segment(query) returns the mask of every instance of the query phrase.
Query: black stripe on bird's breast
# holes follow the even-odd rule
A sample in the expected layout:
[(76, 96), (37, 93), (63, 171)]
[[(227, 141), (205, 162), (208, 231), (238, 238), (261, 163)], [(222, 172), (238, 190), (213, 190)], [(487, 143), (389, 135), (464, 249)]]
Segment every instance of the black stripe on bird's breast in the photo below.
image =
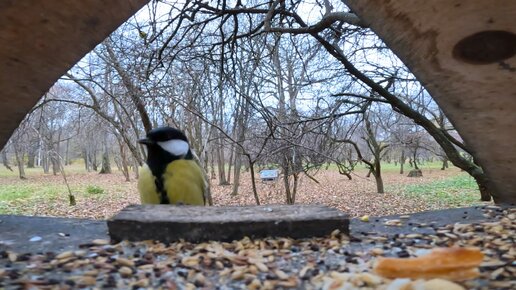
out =
[(172, 155), (160, 147), (156, 145), (154, 146), (148, 146), (148, 153), (147, 164), (155, 178), (155, 183), (158, 196), (159, 194), (160, 204), (170, 204), (170, 202), (164, 182), (164, 177), (163, 177), (168, 165), (174, 161), (182, 158)]
[(155, 177), (155, 183), (157, 191), (157, 192), (159, 195), (160, 200), (160, 204), (170, 204), (170, 200), (169, 200), (167, 192), (165, 188), (164, 187), (164, 181), (162, 176), (158, 177)]

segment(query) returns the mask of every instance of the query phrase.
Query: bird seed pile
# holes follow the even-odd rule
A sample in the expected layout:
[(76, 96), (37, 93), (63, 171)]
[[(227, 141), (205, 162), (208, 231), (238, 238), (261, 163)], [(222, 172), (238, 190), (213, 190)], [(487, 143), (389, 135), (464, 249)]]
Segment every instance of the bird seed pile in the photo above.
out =
[[(516, 289), (516, 251), (514, 238), (516, 234), (516, 208), (489, 207), (485, 210), (486, 222), (453, 224), (440, 227), (429, 224), (418, 224), (414, 226), (432, 228), (434, 234), (408, 234), (380, 235), (373, 233), (358, 233), (351, 238), (336, 231), (326, 238), (295, 240), (285, 238), (252, 240), (247, 238), (229, 243), (214, 242), (200, 243), (177, 242), (168, 245), (151, 241), (135, 243), (124, 242), (112, 244), (105, 240), (95, 240), (74, 251), (35, 253), (17, 253), (6, 251), (0, 252), (0, 289), (212, 289), (439, 289)], [(480, 267), (481, 277), (469, 281), (453, 282), (441, 279), (422, 280), (396, 279), (387, 279), (374, 274), (372, 267), (376, 258), (380, 256), (405, 258), (418, 256), (436, 247), (448, 247), (453, 245), (464, 247), (479, 247), (486, 257)], [(395, 227), (408, 220), (401, 219), (395, 222), (389, 221), (390, 226)]]

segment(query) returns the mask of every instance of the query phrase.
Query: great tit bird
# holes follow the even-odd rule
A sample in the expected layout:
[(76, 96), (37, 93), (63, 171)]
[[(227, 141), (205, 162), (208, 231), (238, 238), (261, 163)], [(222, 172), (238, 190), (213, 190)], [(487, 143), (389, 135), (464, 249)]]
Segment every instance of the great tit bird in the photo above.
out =
[(148, 151), (148, 155), (146, 163), (141, 169), (138, 183), (138, 187), (142, 204), (206, 205), (206, 200), (205, 196), (207, 188), (207, 183), (200, 164), (195, 159), (189, 145), (188, 140), (184, 133), (174, 128), (168, 127), (159, 127), (148, 132), (146, 138), (138, 140), (139, 143), (146, 145)]

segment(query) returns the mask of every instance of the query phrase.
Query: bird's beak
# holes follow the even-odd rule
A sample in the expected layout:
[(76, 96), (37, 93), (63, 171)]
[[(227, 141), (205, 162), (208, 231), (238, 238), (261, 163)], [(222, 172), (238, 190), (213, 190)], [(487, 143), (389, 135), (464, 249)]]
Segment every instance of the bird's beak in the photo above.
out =
[(148, 145), (154, 144), (155, 142), (147, 138), (141, 138), (143, 139), (139, 139), (138, 142), (138, 143)]

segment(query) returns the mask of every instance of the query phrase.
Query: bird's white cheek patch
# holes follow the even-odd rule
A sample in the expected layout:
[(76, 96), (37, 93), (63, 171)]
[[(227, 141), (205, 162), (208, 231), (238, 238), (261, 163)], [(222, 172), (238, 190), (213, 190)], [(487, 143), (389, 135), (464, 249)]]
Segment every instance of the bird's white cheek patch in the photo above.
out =
[(159, 146), (171, 154), (177, 156), (181, 156), (186, 155), (189, 149), (189, 146), (187, 142), (182, 140), (168, 140), (170, 141), (158, 142), (157, 142)]

